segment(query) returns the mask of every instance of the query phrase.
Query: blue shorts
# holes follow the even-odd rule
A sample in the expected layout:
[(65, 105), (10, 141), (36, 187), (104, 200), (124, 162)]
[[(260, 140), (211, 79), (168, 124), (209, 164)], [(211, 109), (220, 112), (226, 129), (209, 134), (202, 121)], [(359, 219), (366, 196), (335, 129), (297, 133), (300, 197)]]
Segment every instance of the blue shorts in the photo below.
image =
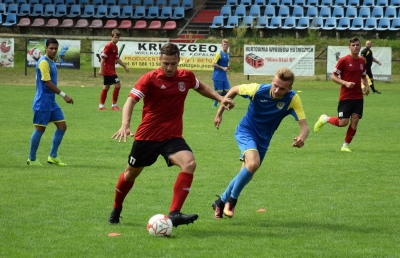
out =
[(238, 128), (235, 134), (235, 138), (238, 144), (238, 146), (241, 152), (240, 156), (240, 160), (244, 161), (244, 156), (246, 151), (250, 150), (254, 150), (258, 151), (260, 158), (260, 164), (261, 164), (265, 156), (268, 149), (270, 143), (270, 139), (267, 140), (261, 143), (256, 141), (254, 136), (252, 135), (250, 131), (248, 131)]
[(214, 80), (214, 88), (216, 92), (221, 93), (225, 92), (225, 93), (229, 91), (230, 90), (230, 86), (229, 81), (221, 80)]
[(58, 108), (52, 111), (34, 111), (33, 124), (45, 127), (49, 124), (48, 123), (54, 122), (58, 122), (65, 121), (65, 119), (62, 111), (61, 108)]

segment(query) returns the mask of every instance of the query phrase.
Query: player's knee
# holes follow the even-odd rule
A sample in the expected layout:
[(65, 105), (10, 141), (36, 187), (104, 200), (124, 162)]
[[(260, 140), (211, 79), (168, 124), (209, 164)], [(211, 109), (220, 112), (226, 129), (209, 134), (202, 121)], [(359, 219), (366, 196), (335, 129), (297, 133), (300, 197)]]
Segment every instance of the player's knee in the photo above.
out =
[(193, 174), (197, 166), (197, 164), (195, 160), (190, 160), (190, 161), (186, 163), (184, 167), (182, 167), (182, 171), (186, 171), (185, 172)]

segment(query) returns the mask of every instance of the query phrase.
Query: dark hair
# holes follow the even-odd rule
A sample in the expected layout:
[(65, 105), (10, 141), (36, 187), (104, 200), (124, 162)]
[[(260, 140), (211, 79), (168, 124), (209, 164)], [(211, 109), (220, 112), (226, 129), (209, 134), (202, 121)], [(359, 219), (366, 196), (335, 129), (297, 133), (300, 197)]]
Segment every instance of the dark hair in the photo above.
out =
[(46, 41), (46, 47), (47, 47), (51, 44), (55, 44), (59, 45), (58, 41), (54, 38), (48, 38)]
[(359, 42), (360, 42), (359, 38), (355, 37), (351, 38), (349, 41), (349, 45), (351, 45), (353, 43), (358, 41)]
[(161, 55), (169, 55), (167, 56), (175, 55), (179, 57), (180, 56), (180, 52), (178, 46), (175, 44), (171, 43), (167, 43), (163, 45), (160, 52)]

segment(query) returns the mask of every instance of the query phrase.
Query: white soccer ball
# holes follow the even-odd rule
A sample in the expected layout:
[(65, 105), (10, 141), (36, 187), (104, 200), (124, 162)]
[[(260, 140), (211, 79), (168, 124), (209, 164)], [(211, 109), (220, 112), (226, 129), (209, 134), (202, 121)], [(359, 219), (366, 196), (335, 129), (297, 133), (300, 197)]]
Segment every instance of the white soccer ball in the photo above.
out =
[(147, 229), (149, 234), (153, 236), (170, 236), (172, 232), (173, 225), (171, 220), (165, 215), (161, 214), (157, 214), (150, 218), (150, 219), (147, 224)]

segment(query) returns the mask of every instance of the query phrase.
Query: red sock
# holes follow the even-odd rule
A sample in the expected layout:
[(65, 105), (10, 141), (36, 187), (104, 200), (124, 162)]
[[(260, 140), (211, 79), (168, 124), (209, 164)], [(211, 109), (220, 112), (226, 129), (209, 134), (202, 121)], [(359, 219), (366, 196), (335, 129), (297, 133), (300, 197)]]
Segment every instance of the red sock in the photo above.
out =
[(100, 96), (100, 104), (104, 105), (105, 102), (107, 97), (108, 90), (104, 89), (102, 89)]
[(352, 140), (356, 133), (356, 130), (354, 129), (350, 126), (349, 126), (346, 134), (345, 141), (347, 143), (351, 143)]
[(172, 201), (170, 208), (170, 212), (173, 211), (180, 211), (189, 193), (190, 189), (193, 179), (193, 174), (191, 174), (184, 172), (180, 172), (178, 176), (174, 185), (174, 191)]
[(339, 121), (338, 117), (330, 117), (328, 120), (329, 123), (336, 126), (339, 126)]
[(112, 104), (116, 104), (117, 103), (120, 89), (120, 87), (114, 87), (113, 94)]
[(124, 175), (125, 173), (123, 172), (120, 176), (118, 182), (116, 186), (116, 189), (114, 203), (114, 208), (118, 208), (122, 207), (122, 204), (126, 196), (134, 185), (134, 181), (130, 182), (125, 181)]

